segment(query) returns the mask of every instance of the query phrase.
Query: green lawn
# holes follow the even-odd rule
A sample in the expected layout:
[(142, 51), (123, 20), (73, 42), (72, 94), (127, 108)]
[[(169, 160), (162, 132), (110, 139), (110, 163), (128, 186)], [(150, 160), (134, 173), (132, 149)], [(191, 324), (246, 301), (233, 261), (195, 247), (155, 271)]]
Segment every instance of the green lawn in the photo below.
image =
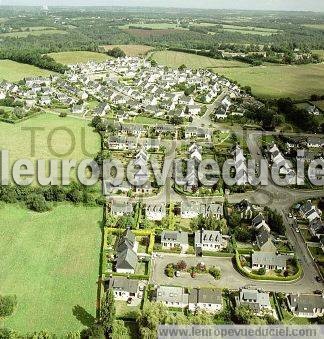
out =
[(247, 64), (237, 61), (219, 60), (203, 56), (187, 53), (172, 51), (157, 51), (152, 54), (152, 57), (157, 63), (168, 66), (168, 67), (177, 68), (183, 64), (190, 68), (199, 68), (234, 67), (246, 67)]
[(65, 52), (53, 53), (47, 54), (50, 56), (56, 61), (63, 64), (68, 64), (85, 63), (89, 61), (93, 61), (102, 62), (106, 60), (111, 59), (111, 57), (105, 54), (101, 53), (92, 52), (86, 51), (73, 51), (71, 52)]
[(56, 34), (66, 34), (66, 31), (62, 30), (50, 29), (45, 30), (45, 29), (42, 30), (38, 29), (40, 30), (35, 30), (18, 32), (2, 33), (0, 34), (0, 38), (10, 37), (23, 38), (28, 36), (31, 35), (35, 36)]
[(135, 319), (137, 315), (140, 310), (140, 306), (132, 306), (128, 305), (126, 301), (122, 301), (118, 300), (116, 302), (115, 300), (116, 310), (116, 314), (117, 318), (124, 318), (131, 319)]
[(324, 64), (312, 64), (310, 65), (305, 65), (293, 66), (289, 65), (285, 66), (275, 66), (271, 65), (255, 67), (235, 68), (223, 68), (215, 70), (218, 73), (238, 82), (243, 86), (251, 86), (253, 94), (259, 96), (268, 98), (273, 97), (277, 98), (289, 96), (296, 99), (308, 98), (312, 94), (323, 94), (324, 90)]
[[(92, 321), (95, 315), (98, 271), (98, 263), (100, 244), (100, 234), (99, 223), (102, 213), (101, 208), (74, 207), (68, 204), (61, 204), (51, 211), (43, 214), (34, 213), (14, 205), (2, 205), (0, 211), (1, 216), (0, 221), (0, 294), (17, 294), (18, 307), (14, 315), (9, 318), (4, 322), (5, 326), (19, 331), (23, 333), (43, 330), (44, 329), (57, 334), (81, 330), (85, 325)], [(81, 318), (84, 325), (80, 322)]]
[(16, 82), (26, 77), (37, 76), (49, 76), (54, 73), (31, 65), (20, 63), (15, 62), (10, 60), (0, 60), (0, 80), (4, 79), (8, 81)]
[(323, 61), (324, 59), (324, 50), (312, 50), (312, 53), (315, 54), (319, 55)]
[[(93, 129), (87, 125), (90, 123), (83, 120), (70, 117), (62, 118), (49, 113), (43, 114), (14, 125), (0, 122), (0, 149), (9, 150), (11, 164), (16, 160), (22, 158), (26, 158), (34, 161), (38, 159), (57, 159), (59, 158), (80, 160), (89, 158), (93, 158), (100, 148), (100, 141), (98, 135), (91, 130)], [(37, 129), (35, 137), (35, 154), (32, 153), (32, 143), (30, 130), (24, 130), (24, 128), (32, 128)], [(71, 149), (71, 154), (59, 156), (52, 154), (50, 146), (57, 153), (61, 154), (66, 153)], [(71, 134), (75, 140), (75, 147), (71, 148)], [(48, 140), (49, 136), (52, 131), (54, 131), (53, 138)], [(57, 130), (62, 127), (69, 130), (69, 134), (66, 130)], [(84, 140), (82, 136), (83, 131), (85, 135)], [(86, 146), (83, 151), (83, 144)], [(87, 155), (84, 150), (88, 153)]]
[(164, 121), (164, 119), (162, 119), (151, 117), (140, 116), (136, 116), (133, 121), (134, 123), (143, 124), (151, 124), (158, 125), (163, 123)]
[(308, 28), (320, 30), (324, 30), (324, 24), (307, 24), (303, 25), (303, 26)]

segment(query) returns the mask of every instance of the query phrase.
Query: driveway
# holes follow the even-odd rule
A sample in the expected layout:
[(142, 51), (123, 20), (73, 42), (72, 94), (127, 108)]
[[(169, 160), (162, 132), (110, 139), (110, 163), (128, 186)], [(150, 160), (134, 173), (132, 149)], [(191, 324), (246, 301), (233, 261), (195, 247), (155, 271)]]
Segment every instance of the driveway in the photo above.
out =
[[(152, 259), (153, 270), (151, 278), (151, 283), (161, 285), (172, 285), (186, 287), (207, 287), (235, 289), (236, 290), (247, 285), (251, 286), (252, 285), (267, 291), (283, 292), (288, 293), (313, 293), (314, 290), (320, 288), (321, 284), (314, 281), (310, 282), (310, 277), (303, 276), (299, 281), (293, 282), (272, 282), (252, 280), (243, 276), (234, 269), (231, 258), (217, 257), (203, 257), (203, 258), (185, 255), (173, 254), (166, 254), (164, 253), (159, 257)], [(209, 274), (197, 274), (196, 278), (191, 278), (189, 273), (182, 272), (180, 277), (169, 278), (164, 273), (165, 267), (170, 263), (175, 264), (181, 260), (186, 262), (188, 267), (195, 266), (202, 261), (207, 267), (216, 266), (221, 270), (221, 280), (216, 280)]]

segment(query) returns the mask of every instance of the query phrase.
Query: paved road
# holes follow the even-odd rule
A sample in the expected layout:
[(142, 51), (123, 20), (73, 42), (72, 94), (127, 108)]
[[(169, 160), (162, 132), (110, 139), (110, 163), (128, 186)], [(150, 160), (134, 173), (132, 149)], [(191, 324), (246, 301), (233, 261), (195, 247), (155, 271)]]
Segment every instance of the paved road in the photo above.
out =
[[(315, 281), (305, 274), (299, 281), (293, 282), (271, 282), (251, 280), (243, 276), (234, 269), (231, 258), (209, 257), (198, 258), (193, 256), (174, 254), (160, 254), (163, 256), (153, 259), (153, 271), (151, 279), (152, 283), (160, 285), (166, 284), (187, 287), (210, 287), (221, 288), (238, 289), (245, 286), (255, 285), (262, 288), (267, 291), (272, 291), (288, 293), (312, 293), (314, 290), (323, 288), (321, 284)], [(208, 267), (215, 266), (220, 268), (222, 276), (220, 280), (216, 280), (209, 274), (198, 274), (195, 278), (191, 278), (190, 274), (182, 272), (180, 277), (169, 278), (163, 273), (167, 264), (172, 263), (176, 264), (179, 260), (183, 260), (187, 263), (188, 267), (195, 266), (201, 262), (205, 263)]]

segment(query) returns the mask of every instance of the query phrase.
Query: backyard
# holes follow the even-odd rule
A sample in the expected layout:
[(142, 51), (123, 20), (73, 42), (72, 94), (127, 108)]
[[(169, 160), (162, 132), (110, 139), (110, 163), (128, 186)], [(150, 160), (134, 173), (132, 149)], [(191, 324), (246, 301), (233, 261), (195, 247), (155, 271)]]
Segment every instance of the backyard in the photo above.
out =
[(100, 231), (99, 224), (102, 213), (101, 208), (77, 207), (67, 204), (61, 204), (49, 212), (42, 214), (33, 213), (16, 205), (8, 205), (2, 204), (0, 208), (0, 254), (1, 258), (0, 267), (0, 294), (17, 294), (18, 306), (16, 312), (4, 322), (4, 326), (17, 330), (22, 333), (38, 331), (45, 329), (58, 335), (72, 331), (79, 331), (92, 321), (96, 310), (96, 299), (100, 241)]

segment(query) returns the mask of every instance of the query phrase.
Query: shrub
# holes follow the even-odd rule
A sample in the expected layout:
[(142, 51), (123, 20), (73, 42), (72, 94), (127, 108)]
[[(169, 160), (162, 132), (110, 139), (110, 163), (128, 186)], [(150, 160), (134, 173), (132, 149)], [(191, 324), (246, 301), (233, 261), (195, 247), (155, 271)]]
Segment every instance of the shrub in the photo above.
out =
[(184, 260), (182, 260), (178, 262), (176, 266), (177, 269), (181, 271), (184, 271), (187, 267), (187, 265)]
[(45, 200), (44, 196), (40, 195), (34, 193), (27, 197), (26, 202), (26, 204), (27, 208), (36, 212), (44, 212), (49, 210), (50, 209)]
[(263, 268), (259, 268), (258, 273), (260, 275), (265, 275), (266, 271), (266, 269), (262, 267)]
[(168, 264), (165, 269), (165, 274), (169, 277), (174, 277), (175, 272), (173, 264)]
[(208, 272), (217, 280), (219, 280), (221, 277), (221, 273), (220, 269), (217, 268), (213, 266), (214, 267), (209, 268)]

